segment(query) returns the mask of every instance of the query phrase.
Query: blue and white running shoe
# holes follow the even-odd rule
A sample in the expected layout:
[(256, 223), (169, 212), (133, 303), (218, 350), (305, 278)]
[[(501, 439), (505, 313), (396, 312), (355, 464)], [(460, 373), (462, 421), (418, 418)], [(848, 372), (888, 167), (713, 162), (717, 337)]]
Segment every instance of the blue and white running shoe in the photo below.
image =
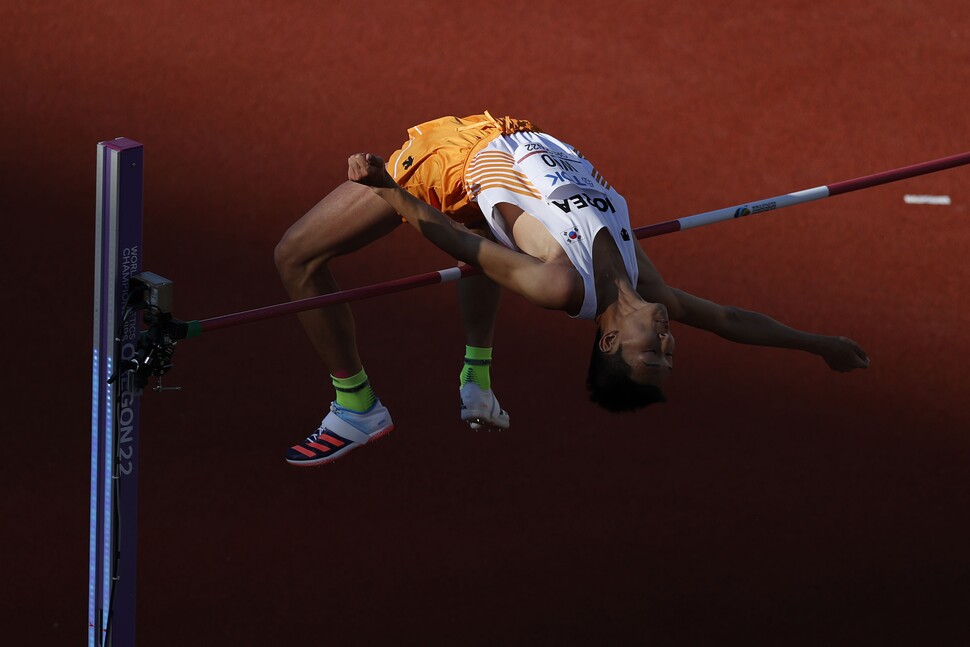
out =
[(484, 390), (475, 383), (470, 382), (460, 387), (460, 402), (461, 406), (460, 413), (461, 420), (467, 422), (472, 429), (505, 429), (509, 427), (509, 414), (501, 408), (492, 390)]
[(286, 453), (286, 459), (289, 464), (300, 466), (317, 466), (334, 461), (357, 447), (382, 437), (393, 430), (394, 426), (388, 411), (379, 400), (368, 411), (361, 413), (349, 410), (332, 403), (330, 413), (325, 417), (316, 431), (304, 440), (290, 448)]

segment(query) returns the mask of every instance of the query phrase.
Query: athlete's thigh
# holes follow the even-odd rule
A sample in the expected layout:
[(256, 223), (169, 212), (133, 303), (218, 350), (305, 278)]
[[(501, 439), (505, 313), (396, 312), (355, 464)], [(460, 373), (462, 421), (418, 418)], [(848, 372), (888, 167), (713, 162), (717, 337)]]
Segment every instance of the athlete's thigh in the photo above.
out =
[(400, 216), (382, 199), (373, 193), (368, 187), (348, 181), (339, 186), (311, 209), (286, 232), (282, 242), (287, 248), (290, 256), (306, 261), (317, 258), (326, 259), (352, 252), (390, 233), (402, 222)]

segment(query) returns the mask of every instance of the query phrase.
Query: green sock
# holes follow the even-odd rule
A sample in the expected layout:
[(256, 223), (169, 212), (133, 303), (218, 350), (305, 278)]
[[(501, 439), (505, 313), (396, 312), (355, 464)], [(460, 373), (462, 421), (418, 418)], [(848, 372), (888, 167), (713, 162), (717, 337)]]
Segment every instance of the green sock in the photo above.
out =
[(475, 347), (466, 345), (464, 365), (460, 374), (460, 385), (463, 386), (469, 382), (474, 383), (484, 390), (490, 389), (491, 384), (489, 371), (492, 355), (492, 349)]
[(331, 375), (332, 383), (336, 391), (336, 402), (338, 406), (357, 412), (364, 412), (370, 409), (376, 402), (377, 398), (370, 385), (365, 372), (362, 368), (358, 374), (345, 378), (338, 378)]

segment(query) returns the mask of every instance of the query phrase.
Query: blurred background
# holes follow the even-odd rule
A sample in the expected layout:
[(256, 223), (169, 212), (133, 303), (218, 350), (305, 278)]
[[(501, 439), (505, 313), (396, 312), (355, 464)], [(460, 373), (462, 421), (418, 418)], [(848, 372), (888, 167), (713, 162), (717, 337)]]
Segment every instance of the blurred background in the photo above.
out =
[[(389, 644), (846, 644), (966, 644), (970, 584), (968, 342), (969, 169), (965, 167), (759, 216), (653, 239), (644, 246), (669, 283), (713, 300), (761, 311), (799, 328), (855, 338), (873, 358), (869, 370), (837, 375), (815, 356), (734, 344), (677, 326), (678, 356), (666, 403), (631, 415), (610, 415), (587, 403), (583, 382), (594, 327), (504, 296), (491, 375), (513, 427), (501, 434), (474, 433), (458, 421), (456, 388), (463, 343), (452, 284), (359, 303), (355, 309), (365, 367), (398, 426), (387, 440), (320, 470), (297, 470), (283, 463), (283, 450), (314, 430), (332, 397), (329, 381), (293, 315), (223, 331), (181, 344), (166, 383), (184, 388), (143, 398), (139, 495), (138, 645)], [(286, 300), (271, 255), (284, 230), (345, 177), (348, 154), (396, 150), (410, 126), (439, 116), (490, 113), (523, 117), (580, 148), (629, 201), (635, 227), (970, 150), (970, 10), (959, 0), (860, 2), (549, 2), (470, 4), (425, 1), (360, 3), (214, 0), (141, 3), (7, 1), (0, 6), (3, 262), (7, 328), (1, 509), (6, 573), (0, 596), (3, 632), (13, 644), (78, 645), (86, 633), (89, 436), (96, 143), (123, 135), (145, 146), (144, 268), (174, 280), (176, 316), (200, 319)], [(410, 229), (403, 230), (335, 266), (345, 288), (374, 283), (454, 264)], [(950, 206), (906, 205), (903, 194), (949, 195)]]

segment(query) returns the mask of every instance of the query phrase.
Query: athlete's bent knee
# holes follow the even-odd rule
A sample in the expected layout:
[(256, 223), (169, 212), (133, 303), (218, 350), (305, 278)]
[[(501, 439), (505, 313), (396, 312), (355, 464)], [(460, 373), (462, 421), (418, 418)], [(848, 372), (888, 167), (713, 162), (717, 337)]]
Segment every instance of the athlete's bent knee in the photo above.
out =
[(313, 253), (308, 253), (307, 249), (301, 243), (299, 237), (290, 230), (280, 239), (274, 250), (274, 261), (282, 281), (287, 284), (300, 282), (330, 260), (330, 256), (318, 250)]

